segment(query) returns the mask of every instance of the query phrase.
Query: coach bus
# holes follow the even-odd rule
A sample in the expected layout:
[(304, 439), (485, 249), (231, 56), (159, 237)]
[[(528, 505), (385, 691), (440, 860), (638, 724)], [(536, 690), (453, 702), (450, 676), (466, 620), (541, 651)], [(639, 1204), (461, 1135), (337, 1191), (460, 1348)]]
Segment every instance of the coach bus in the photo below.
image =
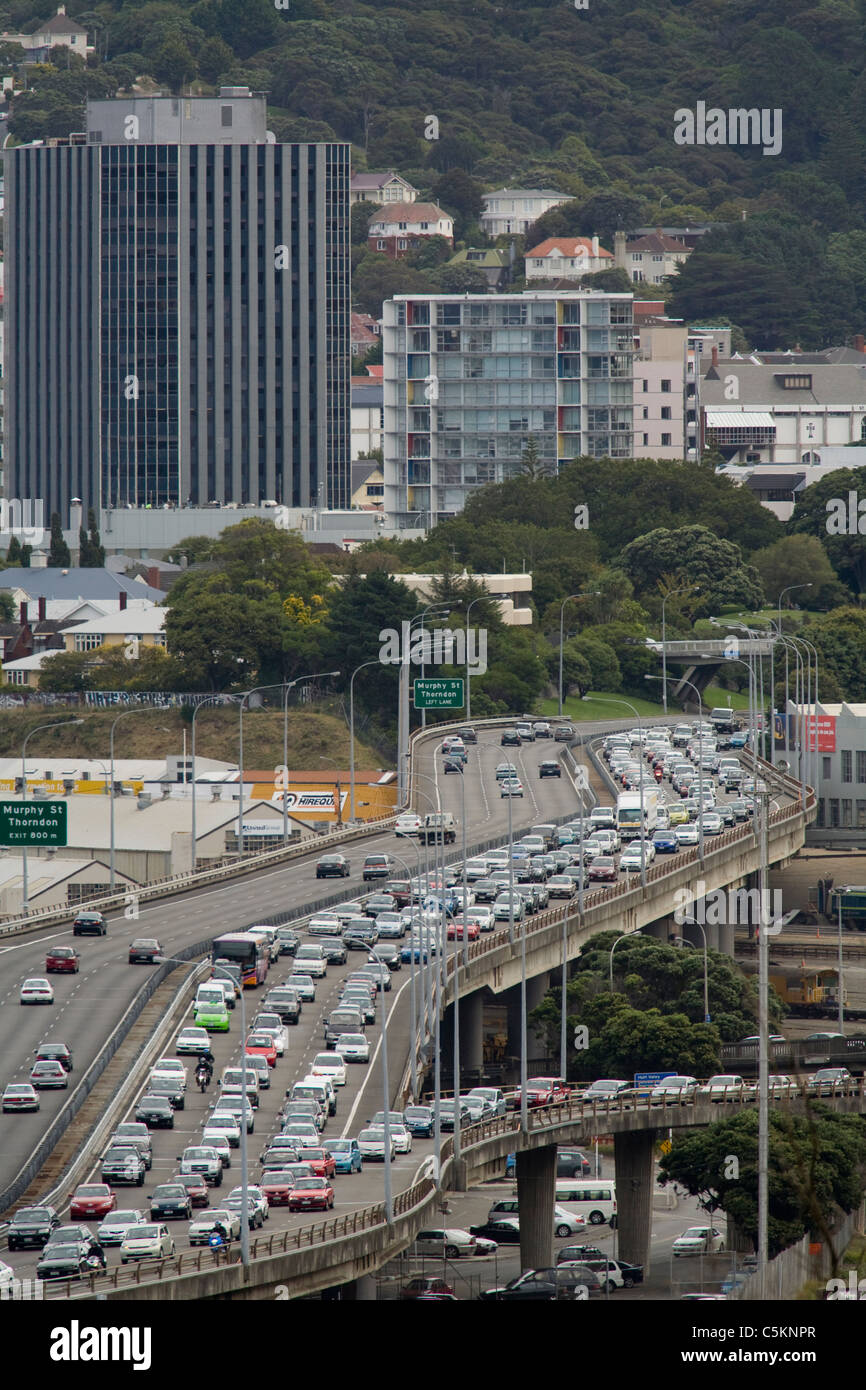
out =
[(267, 976), (269, 964), (269, 944), (266, 938), (240, 932), (227, 934), (214, 939), (212, 945), (212, 960), (225, 959), (240, 966), (243, 986), (247, 988), (254, 988), (263, 983)]

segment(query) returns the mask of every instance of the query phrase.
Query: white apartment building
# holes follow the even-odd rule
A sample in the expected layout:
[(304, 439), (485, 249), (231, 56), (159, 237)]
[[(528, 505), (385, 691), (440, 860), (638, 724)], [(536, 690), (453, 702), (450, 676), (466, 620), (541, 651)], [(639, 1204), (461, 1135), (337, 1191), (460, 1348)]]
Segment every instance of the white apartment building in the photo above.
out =
[(682, 459), (684, 455), (684, 358), (688, 330), (682, 322), (657, 319), (635, 323), (634, 396), (635, 456), (662, 459)]
[(546, 211), (569, 200), (567, 195), (548, 189), (512, 189), (504, 188), (482, 195), (484, 209), (480, 216), (480, 224), (484, 232), (491, 237), (513, 234), (523, 234)]
[(385, 511), (399, 524), (430, 524), (460, 512), (474, 488), (518, 474), (529, 438), (534, 440), (543, 463), (552, 474), (578, 456), (631, 457), (633, 453), (633, 302), (631, 294), (581, 290), (556, 292), (535, 290), (520, 294), (399, 296), (383, 305)]

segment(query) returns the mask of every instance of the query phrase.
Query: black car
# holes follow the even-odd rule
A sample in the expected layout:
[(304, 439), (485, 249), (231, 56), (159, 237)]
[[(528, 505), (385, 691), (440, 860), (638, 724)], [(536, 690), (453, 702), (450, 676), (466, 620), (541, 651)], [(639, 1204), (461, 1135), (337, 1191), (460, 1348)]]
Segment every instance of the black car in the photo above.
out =
[(154, 1077), (149, 1083), (149, 1092), (151, 1096), (166, 1097), (174, 1110), (183, 1110), (185, 1106), (185, 1092), (181, 1081), (175, 1081), (168, 1077)]
[(591, 1175), (591, 1163), (580, 1150), (572, 1148), (560, 1148), (557, 1152), (557, 1162), (556, 1177), (582, 1177)]
[[(482, 1291), (479, 1295), (480, 1301), (572, 1301), (581, 1296), (587, 1297), (601, 1287), (602, 1280), (584, 1264), (526, 1271), (502, 1287)], [(587, 1289), (589, 1293), (581, 1295), (582, 1289)]]
[(376, 959), (381, 961), (387, 966), (389, 970), (398, 971), (401, 969), (401, 957), (399, 948), (386, 943), (378, 945), (373, 949), (372, 954)]
[(489, 1221), (482, 1224), (469, 1227), (470, 1234), (494, 1240), (499, 1244), (520, 1244), (519, 1223), (517, 1218), (503, 1218), (502, 1220), (494, 1222)]
[(351, 871), (349, 862), (345, 856), (340, 854), (324, 855), (317, 863), (316, 870), (316, 878), (335, 877), (348, 877)]
[(73, 922), (73, 936), (88, 934), (107, 935), (107, 928), (104, 916), (100, 912), (83, 911), (76, 916)]
[(347, 949), (364, 949), (369, 950), (378, 940), (378, 931), (375, 924), (371, 922), (369, 927), (353, 927), (348, 929), (343, 933), (342, 942)]
[(556, 1256), (556, 1263), (579, 1263), (592, 1259), (605, 1259), (605, 1254), (598, 1246), (584, 1245), (565, 1245), (558, 1250)]
[(554, 741), (569, 742), (574, 741), (575, 735), (575, 731), (572, 725), (569, 724), (557, 725), (554, 732)]
[(60, 1220), (54, 1208), (49, 1206), (22, 1208), (12, 1219), (7, 1231), (7, 1243), (10, 1251), (34, 1247), (41, 1248), (47, 1244), (54, 1230), (60, 1226)]
[(321, 938), (320, 943), (324, 952), (326, 960), (328, 964), (342, 964), (346, 963), (347, 957), (347, 950), (340, 937), (327, 937)]
[(554, 777), (561, 778), (561, 765), (558, 760), (544, 760), (539, 765), (539, 778)]
[(76, 1279), (87, 1276), (92, 1272), (88, 1261), (88, 1257), (80, 1243), (54, 1245), (45, 1249), (36, 1266), (36, 1276), (38, 1280), (61, 1279)]
[(72, 1054), (68, 1046), (63, 1043), (49, 1043), (42, 1043), (34, 1052), (36, 1060), (43, 1061), (47, 1060), (60, 1062), (67, 1072), (71, 1072), (73, 1068)]
[(161, 1095), (147, 1094), (139, 1101), (135, 1113), (135, 1120), (145, 1124), (150, 1128), (174, 1128), (174, 1109), (166, 1096)]
[(466, 744), (477, 744), (478, 738), (476, 730), (471, 726), (464, 726), (457, 729), (457, 736)]
[(192, 1200), (185, 1186), (179, 1182), (162, 1184), (156, 1187), (150, 1199), (150, 1220), (186, 1219), (190, 1220), (192, 1216)]
[(486, 878), (477, 881), (473, 886), (473, 892), (477, 903), (493, 903), (499, 894), (499, 885), (492, 880)]
[(443, 764), (443, 770), (445, 774), (457, 773), (462, 775), (463, 769), (463, 765), (461, 761), (452, 758), (446, 757)]
[(156, 957), (165, 955), (162, 945), (157, 939), (149, 938), (139, 938), (130, 943), (128, 963), (154, 963)]
[(520, 736), (516, 729), (506, 729), (502, 731), (500, 739), (500, 746), (521, 746), (521, 741)]
[(300, 938), (297, 932), (292, 929), (284, 927), (277, 928), (276, 936), (279, 947), (279, 951), (280, 955), (294, 955), (300, 944)]
[(430, 1106), (408, 1106), (403, 1113), (403, 1123), (413, 1137), (428, 1138), (432, 1136), (434, 1128), (434, 1112)]

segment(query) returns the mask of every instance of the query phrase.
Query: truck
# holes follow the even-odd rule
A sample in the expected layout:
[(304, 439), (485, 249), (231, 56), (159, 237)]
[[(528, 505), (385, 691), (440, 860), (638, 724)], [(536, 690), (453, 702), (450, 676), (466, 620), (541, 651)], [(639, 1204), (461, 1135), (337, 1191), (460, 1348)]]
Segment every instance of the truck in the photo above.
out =
[(616, 828), (623, 841), (638, 838), (641, 834), (641, 805), (643, 805), (645, 835), (651, 835), (658, 825), (658, 810), (660, 802), (659, 788), (647, 785), (643, 790), (642, 797), (640, 791), (625, 792), (618, 795), (616, 813)]
[(736, 727), (736, 717), (733, 709), (721, 707), (711, 709), (710, 722), (715, 732), (723, 734), (732, 734)]
[(456, 839), (457, 822), (451, 812), (438, 812), (426, 814), (418, 831), (418, 839), (420, 844), (445, 843), (454, 843)]

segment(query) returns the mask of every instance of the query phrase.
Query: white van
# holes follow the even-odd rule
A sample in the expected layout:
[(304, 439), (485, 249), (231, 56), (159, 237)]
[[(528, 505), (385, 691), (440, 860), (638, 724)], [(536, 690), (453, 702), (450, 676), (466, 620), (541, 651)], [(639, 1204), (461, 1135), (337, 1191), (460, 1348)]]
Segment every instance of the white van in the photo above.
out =
[(315, 978), (320, 978), (325, 976), (327, 972), (327, 960), (324, 949), (320, 943), (304, 943), (297, 948), (294, 959), (294, 967), (299, 970), (303, 970)]
[(211, 981), (199, 985), (194, 1000), (194, 1006), (197, 1011), (201, 1005), (210, 1005), (217, 1004), (225, 1007), (225, 992), (219, 982)]
[(616, 1189), (614, 1181), (597, 1178), (563, 1178), (556, 1181), (556, 1202), (574, 1215), (582, 1215), (589, 1224), (598, 1225), (607, 1222), (613, 1229), (616, 1224)]

